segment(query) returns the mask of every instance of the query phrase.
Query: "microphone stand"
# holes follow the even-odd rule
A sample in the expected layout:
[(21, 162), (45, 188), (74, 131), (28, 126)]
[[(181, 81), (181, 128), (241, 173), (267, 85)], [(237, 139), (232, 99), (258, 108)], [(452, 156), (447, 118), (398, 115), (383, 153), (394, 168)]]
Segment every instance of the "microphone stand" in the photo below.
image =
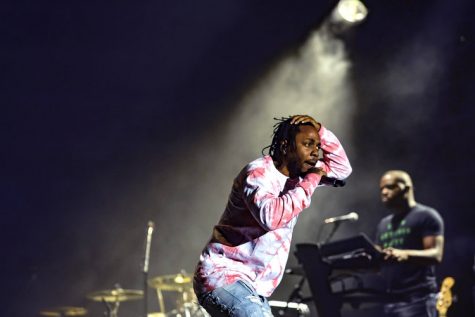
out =
[[(295, 299), (297, 302), (301, 302), (302, 298), (301, 291), (303, 285), (306, 279), (306, 277), (304, 274), (300, 279), (298, 283), (294, 285), (294, 288), (289, 297), (287, 301), (287, 303), (288, 303)], [(288, 307), (287, 305), (286, 309)]]
[(145, 252), (143, 270), (143, 293), (144, 297), (143, 302), (143, 311), (144, 317), (147, 317), (148, 315), (148, 274), (150, 254), (150, 249), (151, 245), (152, 235), (154, 228), (154, 224), (151, 220), (148, 223), (147, 235), (146, 239)]
[(323, 221), (319, 226), (317, 230), (316, 241), (318, 243), (320, 243), (321, 234), (322, 234), (324, 227), (325, 223)]
[(341, 223), (340, 221), (335, 221), (337, 222), (333, 222), (333, 226), (331, 231), (327, 237), (324, 241), (323, 244), (327, 243), (333, 236), (339, 227)]

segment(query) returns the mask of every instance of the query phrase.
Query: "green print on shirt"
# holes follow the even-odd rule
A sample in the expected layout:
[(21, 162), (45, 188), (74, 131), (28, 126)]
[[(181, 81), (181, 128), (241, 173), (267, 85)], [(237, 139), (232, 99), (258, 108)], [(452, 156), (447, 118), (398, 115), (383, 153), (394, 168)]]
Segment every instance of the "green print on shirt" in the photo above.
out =
[(409, 235), (411, 231), (411, 228), (405, 226), (406, 222), (404, 219), (396, 230), (393, 230), (392, 225), (390, 222), (387, 226), (386, 231), (382, 232), (380, 236), (380, 240), (382, 244), (383, 248), (394, 247), (401, 247), (404, 243), (405, 237)]

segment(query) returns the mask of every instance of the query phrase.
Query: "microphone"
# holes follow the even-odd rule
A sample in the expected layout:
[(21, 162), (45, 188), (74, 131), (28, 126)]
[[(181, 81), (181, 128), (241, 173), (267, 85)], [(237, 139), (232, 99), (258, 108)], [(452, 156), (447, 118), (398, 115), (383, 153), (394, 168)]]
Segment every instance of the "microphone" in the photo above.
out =
[(320, 181), (319, 184), (320, 185), (326, 185), (336, 187), (341, 187), (345, 186), (346, 182), (344, 180), (340, 180), (338, 179), (325, 176), (322, 176)]
[(359, 217), (359, 215), (355, 212), (351, 212), (347, 214), (340, 216), (328, 218), (324, 220), (324, 222), (325, 224), (336, 223), (347, 221), (357, 221)]

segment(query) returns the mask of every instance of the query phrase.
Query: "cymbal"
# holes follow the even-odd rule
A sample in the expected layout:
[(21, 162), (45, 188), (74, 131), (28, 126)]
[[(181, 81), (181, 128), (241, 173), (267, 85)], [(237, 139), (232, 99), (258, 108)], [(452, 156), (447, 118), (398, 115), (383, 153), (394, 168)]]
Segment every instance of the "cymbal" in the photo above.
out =
[(103, 302), (119, 302), (131, 300), (135, 300), (143, 298), (143, 290), (138, 290), (124, 289), (118, 288), (120, 289), (105, 290), (93, 292), (88, 294), (86, 297), (94, 301)]
[(79, 307), (66, 306), (62, 306), (60, 307), (48, 308), (40, 311), (40, 315), (45, 316), (57, 317), (68, 316), (82, 316), (87, 314), (87, 310), (85, 308)]
[(192, 277), (191, 275), (179, 273), (179, 274), (166, 275), (160, 276), (155, 277), (148, 280), (149, 287), (155, 288), (166, 291), (182, 291), (185, 289), (192, 287)]

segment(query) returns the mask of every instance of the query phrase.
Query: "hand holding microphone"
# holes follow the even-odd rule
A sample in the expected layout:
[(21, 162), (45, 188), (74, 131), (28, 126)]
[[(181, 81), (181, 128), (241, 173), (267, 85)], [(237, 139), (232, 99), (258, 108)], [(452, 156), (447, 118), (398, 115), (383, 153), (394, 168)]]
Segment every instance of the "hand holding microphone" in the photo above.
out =
[(346, 181), (324, 176), (323, 175), (319, 183), (320, 185), (324, 185), (336, 187), (342, 187), (346, 185)]
[(346, 185), (346, 181), (331, 177), (328, 177), (326, 173), (322, 168), (316, 166), (311, 168), (306, 172), (309, 173), (314, 173), (322, 176), (320, 180), (319, 185), (324, 185), (336, 187), (342, 187)]

